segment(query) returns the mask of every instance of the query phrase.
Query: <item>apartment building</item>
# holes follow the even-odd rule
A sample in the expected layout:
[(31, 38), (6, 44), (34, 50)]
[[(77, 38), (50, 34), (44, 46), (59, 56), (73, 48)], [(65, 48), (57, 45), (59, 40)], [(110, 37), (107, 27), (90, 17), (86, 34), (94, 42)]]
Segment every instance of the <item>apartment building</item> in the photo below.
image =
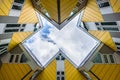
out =
[(120, 78), (120, 0), (51, 0), (0, 0), (0, 58), (0, 80), (119, 80)]

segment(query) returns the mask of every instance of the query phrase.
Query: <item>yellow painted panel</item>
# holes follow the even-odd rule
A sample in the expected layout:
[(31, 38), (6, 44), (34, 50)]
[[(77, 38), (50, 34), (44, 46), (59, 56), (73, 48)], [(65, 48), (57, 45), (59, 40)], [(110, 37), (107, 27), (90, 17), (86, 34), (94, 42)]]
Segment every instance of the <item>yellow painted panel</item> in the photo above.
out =
[[(108, 46), (115, 51), (117, 51), (117, 49), (115, 43), (114, 43), (110, 34), (108, 31), (100, 31), (90, 30), (89, 33), (90, 33), (98, 39)], [(96, 34), (97, 34), (97, 35), (96, 36)]]
[(9, 12), (11, 8), (12, 4), (12, 1), (14, 0), (0, 0), (0, 15), (7, 16), (9, 15)]
[(47, 11), (51, 18), (57, 22), (58, 22), (58, 17), (57, 4), (57, 0), (51, 0), (53, 1), (49, 0), (40, 0), (43, 6)]
[(25, 0), (24, 6), (23, 7), (19, 18), (18, 23), (37, 23), (38, 21), (38, 19), (34, 9), (32, 5), (32, 1), (30, 0)]
[[(97, 71), (93, 71), (92, 69), (96, 66), (93, 66), (91, 70), (94, 74), (100, 78), (100, 80), (119, 80), (120, 70), (120, 64), (94, 64), (99, 68), (95, 70)], [(102, 69), (98, 69), (101, 67), (102, 67)], [(99, 73), (96, 73), (97, 72)]]
[(49, 64), (37, 77), (37, 80), (56, 80), (56, 60), (53, 60), (55, 61), (51, 61), (53, 62)]
[(75, 6), (78, 0), (60, 0), (60, 10), (61, 22), (62, 22), (67, 18), (68, 18), (71, 12)]
[(31, 77), (34, 73), (34, 71), (32, 71), (23, 79), (26, 80), (30, 80)]
[(120, 12), (120, 0), (110, 0), (111, 7), (112, 7), (114, 12), (117, 13), (115, 12)]
[(110, 68), (110, 66), (111, 65), (107, 64), (106, 65), (102, 67), (101, 65), (102, 69), (98, 71), (100, 71), (100, 73), (98, 74), (100, 79), (101, 79), (105, 76), (107, 72)]
[(116, 65), (113, 65), (111, 64), (110, 68), (107, 72), (103, 78), (103, 80), (109, 80), (110, 77), (114, 71), (116, 67)]
[(33, 33), (31, 32), (18, 32), (14, 33), (10, 42), (8, 46), (8, 51), (10, 51), (12, 49), (21, 42), (25, 39), (31, 34)]
[(111, 76), (110, 75), (109, 80), (117, 80), (115, 79), (119, 76), (117, 75), (120, 74), (120, 65), (117, 65)]
[[(22, 79), (24, 75), (28, 73), (31, 69), (28, 64), (13, 64), (3, 63), (3, 64), (0, 70), (0, 74), (3, 74), (1, 75), (0, 76), (0, 80), (21, 80), (21, 77)], [(23, 68), (25, 68), (26, 65), (29, 70), (27, 70), (24, 74), (22, 71), (20, 67), (21, 66)]]
[(97, 4), (96, 1), (97, 0), (88, 0), (88, 2), (86, 6), (85, 10), (83, 14), (82, 21), (87, 22), (102, 22), (103, 20), (103, 18), (101, 14)]
[(84, 76), (72, 65), (69, 61), (65, 60), (65, 80), (86, 80)]
[(88, 73), (92, 79), (93, 80), (97, 80), (97, 78), (90, 72), (88, 72)]

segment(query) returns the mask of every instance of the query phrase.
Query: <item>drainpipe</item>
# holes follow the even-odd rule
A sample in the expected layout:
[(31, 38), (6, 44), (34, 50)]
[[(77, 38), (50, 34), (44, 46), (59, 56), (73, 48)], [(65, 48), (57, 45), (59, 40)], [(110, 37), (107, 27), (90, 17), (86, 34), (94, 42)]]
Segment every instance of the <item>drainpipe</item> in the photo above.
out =
[(31, 76), (30, 80), (35, 80), (35, 78), (43, 71), (41, 70), (36, 70), (32, 76)]
[(80, 70), (80, 73), (88, 80), (92, 80), (92, 79), (88, 73), (84, 70)]

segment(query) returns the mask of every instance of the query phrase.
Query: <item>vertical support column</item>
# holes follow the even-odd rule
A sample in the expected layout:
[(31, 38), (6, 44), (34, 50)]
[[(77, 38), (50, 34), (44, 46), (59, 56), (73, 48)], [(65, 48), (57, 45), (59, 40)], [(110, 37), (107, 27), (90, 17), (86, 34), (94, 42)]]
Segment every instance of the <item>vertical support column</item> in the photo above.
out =
[(56, 80), (65, 80), (65, 76), (63, 75), (65, 75), (64, 70), (64, 61), (65, 59), (61, 53), (57, 56), (56, 60), (57, 62), (57, 68), (56, 66), (57, 71), (56, 69), (57, 73), (56, 71), (57, 77), (56, 75)]

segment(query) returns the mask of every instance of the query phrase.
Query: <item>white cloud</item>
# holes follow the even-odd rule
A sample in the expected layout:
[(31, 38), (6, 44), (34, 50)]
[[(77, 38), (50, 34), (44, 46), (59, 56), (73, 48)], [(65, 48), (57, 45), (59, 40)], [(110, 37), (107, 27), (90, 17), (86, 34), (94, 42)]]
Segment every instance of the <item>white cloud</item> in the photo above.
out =
[(86, 57), (90, 52), (96, 45), (96, 43), (97, 41), (81, 30), (77, 28), (76, 24), (77, 24), (78, 19), (79, 15), (77, 16), (69, 23), (61, 30), (60, 31), (56, 31), (54, 28), (49, 35), (49, 37), (51, 37), (57, 44), (60, 48), (63, 48), (61, 49), (65, 51), (62, 51), (78, 66)]
[[(43, 21), (44, 26), (45, 25), (47, 24), (51, 27), (49, 29), (50, 33), (46, 35), (49, 36), (47, 37), (56, 43), (56, 45), (53, 44), (53, 43), (46, 41), (49, 39), (42, 40), (42, 38), (40, 36), (39, 32), (34, 35), (34, 38), (36, 38), (34, 43), (30, 44), (28, 44), (29, 48), (32, 48), (32, 51), (44, 66), (49, 60), (50, 59), (56, 54), (57, 54), (58, 50), (61, 49), (62, 49), (66, 56), (70, 58), (78, 67), (79, 65), (86, 57), (90, 52), (96, 45), (98, 42), (83, 31), (82, 30), (77, 28), (76, 26), (78, 19), (79, 15), (77, 16), (61, 30), (59, 30), (50, 23), (46, 21), (43, 17), (41, 17)], [(43, 27), (44, 28), (48, 29), (49, 28)]]

